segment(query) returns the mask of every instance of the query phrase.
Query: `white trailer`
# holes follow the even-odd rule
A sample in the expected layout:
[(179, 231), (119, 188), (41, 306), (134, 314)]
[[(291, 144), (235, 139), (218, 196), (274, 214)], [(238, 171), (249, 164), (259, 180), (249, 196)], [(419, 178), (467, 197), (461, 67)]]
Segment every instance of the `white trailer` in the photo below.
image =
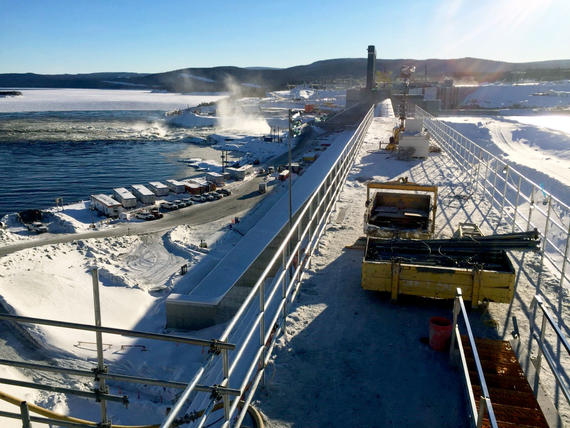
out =
[(148, 185), (149, 189), (157, 196), (167, 196), (169, 193), (169, 187), (163, 183), (159, 182), (150, 182)]
[(176, 180), (170, 179), (172, 180), (166, 180), (167, 185), (170, 190), (175, 193), (184, 193), (185, 191), (185, 187), (184, 183), (181, 182)]
[(241, 180), (245, 179), (246, 175), (250, 174), (251, 173), (253, 169), (252, 165), (245, 165), (238, 168), (230, 167), (225, 169), (230, 173), (231, 178), (237, 180)]
[(216, 186), (223, 186), (224, 184), (224, 177), (222, 174), (215, 172), (209, 172), (207, 173), (206, 174), (206, 180), (209, 181), (213, 182)]
[(113, 197), (125, 208), (134, 208), (137, 204), (137, 200), (135, 196), (125, 188), (114, 188), (113, 191)]
[(115, 200), (111, 197), (103, 194), (97, 194), (95, 195), (91, 195), (91, 202), (92, 206), (98, 211), (110, 217), (118, 217), (120, 212), (121, 206), (119, 202)]
[(156, 200), (156, 196), (153, 192), (143, 185), (139, 184), (134, 184), (136, 185), (132, 185), (134, 195), (136, 196), (138, 200), (145, 204), (154, 204)]

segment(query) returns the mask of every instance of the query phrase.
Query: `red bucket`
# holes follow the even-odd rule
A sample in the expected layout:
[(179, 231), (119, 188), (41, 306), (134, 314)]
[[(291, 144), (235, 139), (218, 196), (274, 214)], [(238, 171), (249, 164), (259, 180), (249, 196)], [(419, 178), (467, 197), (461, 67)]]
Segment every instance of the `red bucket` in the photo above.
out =
[(429, 326), (429, 344), (432, 349), (439, 351), (445, 351), (449, 348), (449, 344), (452, 330), (452, 323), (449, 319), (442, 317), (437, 316), (430, 318)]

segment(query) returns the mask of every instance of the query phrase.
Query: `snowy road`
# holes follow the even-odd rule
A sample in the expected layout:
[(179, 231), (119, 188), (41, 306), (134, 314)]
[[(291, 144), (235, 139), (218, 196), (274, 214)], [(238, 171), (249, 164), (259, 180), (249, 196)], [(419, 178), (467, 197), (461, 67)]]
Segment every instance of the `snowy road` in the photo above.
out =
[(186, 208), (167, 214), (161, 219), (149, 222), (121, 224), (115, 227), (102, 230), (69, 234), (45, 234), (40, 237), (0, 247), (0, 257), (26, 248), (63, 243), (87, 239), (153, 233), (167, 230), (181, 224), (196, 225), (201, 225), (250, 209), (260, 201), (264, 196), (257, 192), (259, 183), (264, 181), (264, 177), (256, 177), (245, 182), (229, 196), (218, 201), (201, 204)]

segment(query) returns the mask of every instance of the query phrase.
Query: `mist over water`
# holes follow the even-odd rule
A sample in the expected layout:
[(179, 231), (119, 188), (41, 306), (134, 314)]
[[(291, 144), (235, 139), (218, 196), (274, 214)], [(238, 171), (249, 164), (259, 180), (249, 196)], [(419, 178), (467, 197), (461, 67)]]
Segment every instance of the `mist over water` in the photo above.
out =
[(192, 130), (168, 127), (163, 122), (163, 111), (72, 111), (59, 112), (0, 113), (0, 215), (32, 208), (47, 208), (55, 205), (55, 197), (63, 197), (65, 203), (88, 199), (91, 193), (112, 193), (112, 188), (146, 183), (150, 181), (185, 177), (196, 174), (195, 170), (178, 161), (183, 154), (218, 159), (218, 153), (213, 149), (188, 143), (189, 139), (212, 130)]
[(15, 113), (0, 113), (0, 145), (4, 142), (31, 141), (80, 141), (103, 140), (113, 141), (118, 140), (132, 140), (141, 141), (158, 139), (174, 141), (197, 135), (201, 133), (179, 128), (169, 127), (163, 122), (163, 112), (159, 111), (70, 111), (66, 112), (37, 112)]

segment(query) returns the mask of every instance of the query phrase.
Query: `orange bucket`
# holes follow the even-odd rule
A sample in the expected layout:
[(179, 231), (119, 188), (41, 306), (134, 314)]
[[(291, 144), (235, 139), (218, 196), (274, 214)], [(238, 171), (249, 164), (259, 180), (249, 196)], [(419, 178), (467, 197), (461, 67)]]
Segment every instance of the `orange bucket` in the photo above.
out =
[(442, 317), (437, 316), (430, 318), (429, 326), (429, 344), (431, 348), (437, 351), (445, 351), (449, 348), (449, 344), (452, 330), (452, 323), (449, 319)]

